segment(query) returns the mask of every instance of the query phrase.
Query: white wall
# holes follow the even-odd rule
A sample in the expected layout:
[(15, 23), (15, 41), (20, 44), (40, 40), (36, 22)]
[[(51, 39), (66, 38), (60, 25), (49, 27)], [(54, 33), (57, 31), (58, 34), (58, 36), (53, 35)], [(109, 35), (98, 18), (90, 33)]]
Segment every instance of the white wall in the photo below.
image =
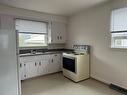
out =
[(16, 42), (15, 34), (14, 29), (14, 24), (13, 17), (0, 15), (0, 95), (19, 95), (18, 84), (18, 78), (17, 63)]
[(112, 9), (120, 7), (127, 5), (127, 4), (126, 0), (114, 0), (114, 2), (109, 2), (105, 4), (102, 4), (81, 12), (71, 17), (70, 17), (69, 21), (68, 30), (68, 39), (67, 48), (71, 48), (73, 44), (77, 44), (75, 43), (82, 44), (86, 44), (91, 45), (91, 77), (107, 83), (114, 83), (122, 87), (127, 88), (127, 50), (113, 49), (110, 48), (111, 37), (110, 32), (110, 14)]

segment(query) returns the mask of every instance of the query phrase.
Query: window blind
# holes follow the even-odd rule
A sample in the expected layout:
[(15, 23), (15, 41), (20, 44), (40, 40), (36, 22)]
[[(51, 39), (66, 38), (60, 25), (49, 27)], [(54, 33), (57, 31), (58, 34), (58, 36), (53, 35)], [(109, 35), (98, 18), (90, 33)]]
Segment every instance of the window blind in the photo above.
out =
[(26, 20), (16, 19), (16, 30), (18, 30), (18, 32), (32, 33), (47, 33), (47, 23), (45, 22), (41, 22)]

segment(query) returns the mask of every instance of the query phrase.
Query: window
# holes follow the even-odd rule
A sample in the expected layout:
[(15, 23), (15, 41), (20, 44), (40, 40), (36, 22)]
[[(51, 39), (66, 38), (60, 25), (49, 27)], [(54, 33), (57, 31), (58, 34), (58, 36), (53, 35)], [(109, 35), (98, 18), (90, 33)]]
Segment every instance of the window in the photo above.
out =
[(112, 33), (112, 47), (117, 48), (127, 48), (127, 32), (122, 32), (124, 33)]
[(127, 48), (127, 8), (122, 8), (114, 10), (112, 12), (111, 29), (111, 47), (114, 48)]
[(46, 46), (47, 45), (46, 42), (46, 38), (47, 36), (43, 34), (35, 34), (31, 33), (33, 34), (27, 33), (18, 33), (19, 41), (19, 47), (32, 47), (39, 46), (37, 47), (42, 46)]
[(47, 23), (43, 22), (32, 21), (24, 20), (17, 19), (16, 22), (16, 29), (18, 33), (17, 32), (18, 36), (18, 40), (20, 41), (18, 41), (19, 47), (38, 47), (47, 46)]

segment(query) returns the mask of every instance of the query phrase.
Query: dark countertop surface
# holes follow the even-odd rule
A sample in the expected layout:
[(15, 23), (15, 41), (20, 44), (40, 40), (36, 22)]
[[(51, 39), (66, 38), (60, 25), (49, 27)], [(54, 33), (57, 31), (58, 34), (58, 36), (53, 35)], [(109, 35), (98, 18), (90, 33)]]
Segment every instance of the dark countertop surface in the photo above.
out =
[(35, 50), (31, 49), (28, 49), (24, 50), (20, 50), (19, 53), (19, 57), (23, 57), (32, 56), (42, 55), (51, 54), (61, 53), (66, 52), (73, 52), (73, 50), (69, 49), (33, 49)]

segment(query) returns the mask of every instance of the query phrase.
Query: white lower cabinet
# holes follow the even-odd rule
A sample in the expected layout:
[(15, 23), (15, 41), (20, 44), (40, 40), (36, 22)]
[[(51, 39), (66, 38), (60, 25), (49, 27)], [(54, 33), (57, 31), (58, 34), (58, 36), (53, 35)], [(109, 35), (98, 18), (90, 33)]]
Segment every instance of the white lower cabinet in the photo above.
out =
[(25, 63), (20, 63), (20, 67), (19, 71), (20, 75), (20, 80), (22, 80), (26, 79), (26, 72), (25, 74), (26, 70), (25, 67)]
[(61, 62), (62, 64), (61, 60), (62, 58), (61, 56), (63, 55), (59, 54), (50, 54), (48, 55), (42, 55), (32, 56), (20, 57), (20, 79), (23, 80), (34, 77), (43, 75), (57, 72), (61, 71)]
[(52, 72), (57, 72), (61, 70), (61, 55), (59, 54), (53, 54), (51, 55), (50, 56), (50, 67), (49, 65), (50, 69), (50, 73), (51, 72), (54, 73)]
[(38, 65), (37, 67), (37, 62), (27, 62), (26, 65), (25, 70), (26, 68), (25, 72), (26, 74), (26, 78), (31, 78), (37, 75), (37, 71)]
[(38, 72), (38, 75), (44, 75), (48, 73), (48, 70), (49, 58), (50, 55), (42, 55), (40, 61), (38, 61), (38, 70), (37, 68)]

